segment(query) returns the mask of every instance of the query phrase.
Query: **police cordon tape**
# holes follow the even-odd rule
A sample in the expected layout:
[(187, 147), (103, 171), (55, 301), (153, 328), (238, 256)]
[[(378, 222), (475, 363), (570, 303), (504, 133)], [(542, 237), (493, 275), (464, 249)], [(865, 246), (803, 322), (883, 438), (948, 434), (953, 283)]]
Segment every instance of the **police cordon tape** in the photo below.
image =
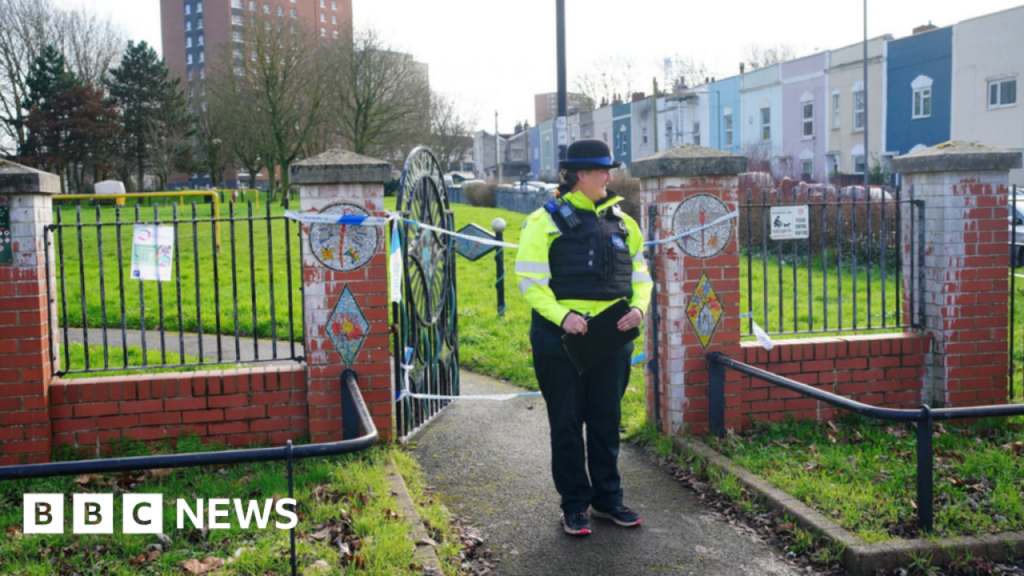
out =
[[(326, 215), (315, 213), (303, 213), (292, 211), (285, 211), (285, 217), (303, 223), (312, 223), (346, 225), (375, 226), (382, 226), (392, 221), (401, 221), (413, 226), (480, 244), (518, 249), (519, 245), (467, 235), (400, 217), (398, 213), (386, 212), (387, 217), (370, 217), (349, 215), (339, 216)], [(734, 211), (701, 226), (670, 237), (653, 241), (644, 242), (644, 246), (660, 245), (693, 235), (739, 216), (739, 211)]]

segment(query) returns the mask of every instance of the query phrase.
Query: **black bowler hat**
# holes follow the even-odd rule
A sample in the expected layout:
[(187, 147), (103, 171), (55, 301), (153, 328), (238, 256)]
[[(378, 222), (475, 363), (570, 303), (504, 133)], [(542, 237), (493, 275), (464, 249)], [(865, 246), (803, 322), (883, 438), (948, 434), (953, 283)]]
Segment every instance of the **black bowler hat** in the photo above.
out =
[(582, 170), (615, 168), (622, 166), (620, 162), (613, 161), (612, 155), (607, 143), (598, 139), (585, 139), (574, 142), (568, 146), (565, 160), (560, 162), (560, 168), (566, 170)]

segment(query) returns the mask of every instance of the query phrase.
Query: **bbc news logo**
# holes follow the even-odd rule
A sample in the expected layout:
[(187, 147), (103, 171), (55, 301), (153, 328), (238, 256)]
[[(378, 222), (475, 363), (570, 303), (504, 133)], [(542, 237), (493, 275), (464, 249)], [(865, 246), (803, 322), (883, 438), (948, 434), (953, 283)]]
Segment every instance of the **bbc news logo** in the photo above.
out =
[[(181, 498), (176, 501), (176, 529), (184, 529), (187, 520), (196, 528), (229, 529), (232, 525), (223, 519), (229, 517), (233, 511), (240, 527), (246, 530), (253, 524), (261, 530), (266, 529), (275, 513), (278, 518), (274, 523), (275, 528), (286, 530), (297, 526), (298, 519), (295, 512), (296, 500), (292, 498), (268, 499), (263, 501), (249, 500), (244, 507), (242, 499), (212, 498), (208, 500), (198, 499), (193, 504)], [(112, 534), (114, 530), (114, 494), (75, 493), (72, 502), (72, 528), (74, 534)], [(124, 534), (158, 534), (164, 532), (164, 502), (162, 494), (155, 493), (122, 495), (122, 526)], [(65, 495), (61, 494), (23, 494), (23, 534), (64, 534), (64, 518)], [(284, 523), (279, 518), (288, 519)]]

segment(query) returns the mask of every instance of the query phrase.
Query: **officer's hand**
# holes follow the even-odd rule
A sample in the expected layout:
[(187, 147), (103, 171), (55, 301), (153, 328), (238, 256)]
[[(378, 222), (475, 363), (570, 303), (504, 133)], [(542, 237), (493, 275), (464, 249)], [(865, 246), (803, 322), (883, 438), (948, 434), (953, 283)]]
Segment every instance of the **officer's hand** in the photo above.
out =
[(578, 334), (582, 335), (586, 334), (587, 328), (587, 323), (585, 319), (574, 312), (567, 315), (562, 324), (563, 330), (570, 334)]
[(638, 308), (631, 308), (629, 312), (618, 321), (617, 326), (620, 331), (627, 331), (639, 326), (643, 320), (643, 316)]

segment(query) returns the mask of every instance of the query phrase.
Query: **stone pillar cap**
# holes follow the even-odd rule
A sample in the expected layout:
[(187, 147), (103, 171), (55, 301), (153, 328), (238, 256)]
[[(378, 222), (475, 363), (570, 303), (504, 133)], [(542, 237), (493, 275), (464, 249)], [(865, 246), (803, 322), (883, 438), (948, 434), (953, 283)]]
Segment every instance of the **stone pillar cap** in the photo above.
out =
[(892, 160), (892, 167), (895, 172), (906, 173), (957, 172), (972, 171), (1005, 171), (1022, 167), (1022, 153), (991, 147), (975, 142), (951, 140), (919, 151), (897, 157)]
[(289, 166), (291, 183), (299, 184), (381, 183), (385, 183), (391, 180), (391, 165), (385, 161), (364, 156), (343, 149), (332, 149), (318, 155), (292, 164)]
[(683, 144), (632, 162), (630, 166), (630, 175), (637, 178), (648, 178), (670, 176), (711, 176), (740, 174), (747, 170), (747, 158), (724, 151), (691, 144)]
[(0, 159), (0, 194), (60, 194), (60, 180), (57, 175), (28, 167), (12, 162)]

